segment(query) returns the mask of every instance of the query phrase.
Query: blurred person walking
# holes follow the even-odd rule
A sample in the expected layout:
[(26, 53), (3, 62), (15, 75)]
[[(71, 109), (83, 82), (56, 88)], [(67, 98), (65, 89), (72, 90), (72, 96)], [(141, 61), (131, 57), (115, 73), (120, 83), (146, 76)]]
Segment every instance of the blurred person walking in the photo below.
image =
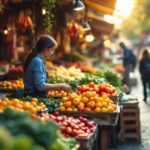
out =
[(130, 73), (133, 72), (136, 66), (137, 59), (136, 58), (136, 57), (130, 48), (127, 47), (124, 42), (120, 42), (119, 44), (123, 51), (123, 65), (125, 69), (124, 75), (123, 79), (124, 77), (124, 83), (128, 86), (129, 92), (128, 90), (128, 95), (131, 91), (131, 85), (132, 87), (130, 77)]
[(147, 102), (148, 91), (149, 93), (150, 91), (150, 57), (148, 49), (145, 48), (143, 52), (143, 54), (139, 64), (139, 71), (141, 75), (141, 79), (143, 84), (143, 89), (144, 101)]

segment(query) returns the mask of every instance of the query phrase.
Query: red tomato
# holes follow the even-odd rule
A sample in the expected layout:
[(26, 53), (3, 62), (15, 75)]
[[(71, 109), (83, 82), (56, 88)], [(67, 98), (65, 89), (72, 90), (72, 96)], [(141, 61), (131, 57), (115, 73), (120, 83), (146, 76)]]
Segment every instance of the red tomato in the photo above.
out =
[(79, 91), (81, 91), (81, 86), (78, 86), (77, 89)]
[(95, 87), (94, 90), (97, 94), (99, 91), (98, 87)]
[(89, 87), (93, 87), (91, 88), (95, 87), (95, 84), (92, 82), (90, 82), (89, 85)]

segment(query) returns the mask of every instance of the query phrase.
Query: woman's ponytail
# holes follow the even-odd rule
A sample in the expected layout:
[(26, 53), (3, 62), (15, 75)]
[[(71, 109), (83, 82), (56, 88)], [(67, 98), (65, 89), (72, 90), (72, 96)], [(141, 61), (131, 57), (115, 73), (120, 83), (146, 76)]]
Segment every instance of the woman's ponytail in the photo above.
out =
[(24, 70), (24, 72), (27, 68), (29, 64), (32, 60), (37, 54), (37, 48), (35, 46), (29, 54), (28, 54), (23, 66)]

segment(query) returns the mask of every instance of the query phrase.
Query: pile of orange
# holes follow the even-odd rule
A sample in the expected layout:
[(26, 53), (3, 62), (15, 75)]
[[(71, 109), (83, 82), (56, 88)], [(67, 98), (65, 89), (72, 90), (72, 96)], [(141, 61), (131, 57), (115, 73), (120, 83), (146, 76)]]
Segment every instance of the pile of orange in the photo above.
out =
[(75, 93), (71, 93), (66, 97), (62, 97), (60, 105), (58, 109), (60, 111), (77, 111), (94, 112), (112, 112), (116, 110), (117, 108), (116, 104), (114, 104), (112, 100), (105, 94), (103, 94), (100, 98), (99, 96), (96, 92), (91, 91), (85, 92), (80, 95), (78, 95)]
[(63, 90), (59, 91), (56, 90), (52, 90), (48, 92), (48, 96), (51, 97), (62, 97), (67, 96), (68, 93)]
[(21, 111), (26, 111), (26, 110), (31, 112), (33, 114), (37, 113), (37, 112), (42, 110), (46, 108), (46, 107), (43, 103), (39, 103), (37, 98), (32, 98), (31, 102), (25, 101), (25, 102), (20, 100), (16, 98), (14, 98), (10, 100), (8, 98), (4, 98), (0, 100), (0, 112), (2, 112), (5, 108), (9, 107), (16, 110)]
[(23, 89), (24, 87), (23, 81), (21, 80), (12, 80), (10, 81), (1, 81), (0, 84), (0, 88), (3, 89), (9, 89), (7, 90), (11, 89), (9, 90)]

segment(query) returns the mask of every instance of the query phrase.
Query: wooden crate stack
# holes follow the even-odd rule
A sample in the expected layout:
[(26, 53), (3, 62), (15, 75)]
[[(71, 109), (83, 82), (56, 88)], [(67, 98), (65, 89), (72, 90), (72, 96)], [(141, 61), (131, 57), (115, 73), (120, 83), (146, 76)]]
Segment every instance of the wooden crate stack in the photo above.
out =
[[(139, 110), (138, 105), (134, 105), (137, 106), (137, 107), (130, 107), (130, 104), (129, 102), (129, 105), (125, 104), (125, 108), (124, 106), (120, 113), (120, 139), (123, 144), (126, 140), (133, 139), (135, 139), (137, 143), (141, 144), (141, 140), (140, 123), (140, 108)], [(132, 106), (133, 106), (133, 104), (131, 104)], [(127, 107), (128, 105), (129, 107)]]

